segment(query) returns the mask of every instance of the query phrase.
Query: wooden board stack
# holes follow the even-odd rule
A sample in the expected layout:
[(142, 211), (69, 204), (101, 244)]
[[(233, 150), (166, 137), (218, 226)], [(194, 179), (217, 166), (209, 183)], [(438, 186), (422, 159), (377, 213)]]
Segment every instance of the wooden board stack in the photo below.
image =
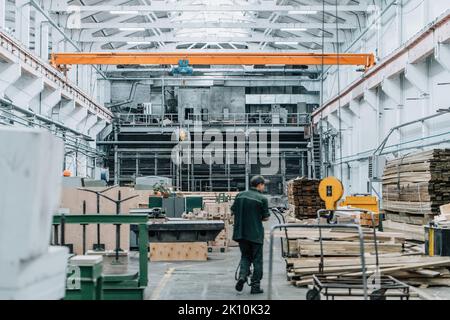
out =
[[(360, 248), (359, 239), (357, 234), (346, 229), (322, 229), (323, 252), (325, 257), (356, 257), (360, 255)], [(319, 231), (315, 229), (311, 230), (292, 229), (287, 232), (289, 240), (289, 256), (294, 257), (315, 257), (320, 256), (320, 252)], [(404, 234), (389, 232), (377, 232), (377, 241), (379, 254), (401, 254), (407, 252), (412, 254), (421, 250), (415, 246), (411, 246), (405, 242)], [(372, 230), (368, 229), (364, 229), (364, 244), (365, 254), (375, 255), (375, 247)], [(284, 236), (284, 230), (279, 234)]]
[[(432, 257), (417, 255), (381, 255), (379, 264), (382, 275), (390, 275), (401, 281), (413, 286), (419, 286), (423, 287), (432, 286), (450, 286), (450, 258), (446, 257)], [(307, 258), (297, 258), (287, 259), (287, 266), (288, 278), (291, 283), (297, 286), (306, 286), (312, 284), (312, 274), (318, 274), (319, 257), (309, 257)], [(353, 258), (329, 258), (324, 260), (324, 274), (334, 278), (336, 275), (357, 276), (361, 276), (361, 262), (358, 256)], [(373, 274), (376, 265), (375, 258), (367, 256), (366, 258), (367, 276)]]
[[(424, 256), (422, 246), (406, 242), (404, 234), (391, 232), (377, 232), (380, 267), (382, 275), (390, 275), (410, 285), (423, 287), (432, 286), (450, 286), (450, 257), (432, 257)], [(361, 264), (358, 238), (355, 233), (343, 230), (322, 229), (322, 233), (324, 253), (324, 274), (331, 277), (340, 276), (361, 276)], [(288, 230), (288, 237), (295, 240), (289, 240), (291, 257), (286, 259), (286, 264), (288, 280), (296, 286), (306, 286), (312, 284), (312, 274), (318, 274), (318, 267), (320, 260), (319, 234), (318, 230)], [(367, 275), (371, 275), (375, 269), (376, 263), (372, 230), (364, 229), (366, 267), (368, 271)], [(277, 236), (285, 236), (284, 231), (278, 231)]]
[(208, 214), (208, 220), (222, 220), (224, 223), (224, 228), (219, 234), (214, 241), (208, 241), (208, 252), (224, 252), (228, 251), (229, 246), (232, 234), (232, 223), (231, 206), (232, 202), (225, 202), (223, 203), (205, 203), (205, 210)]
[[(220, 192), (188, 192), (182, 191), (184, 192), (178, 192), (177, 194), (181, 196), (199, 196), (203, 198), (203, 201), (204, 205), (211, 203), (216, 203), (217, 198), (220, 194)], [(230, 197), (231, 200), (234, 199), (238, 192), (223, 192), (226, 196)]]
[(444, 228), (450, 228), (450, 204), (447, 204), (440, 207), (440, 215), (436, 216), (435, 215), (434, 221), (439, 227)]
[(314, 217), (316, 216), (318, 210), (325, 208), (325, 204), (320, 198), (318, 191), (320, 180), (310, 179), (304, 177), (300, 177), (289, 181), (287, 185), (287, 193), (288, 197), (289, 209), (298, 219), (302, 219)]
[(388, 219), (395, 222), (400, 222), (418, 225), (426, 224), (433, 220), (434, 216), (438, 215), (440, 206), (444, 205), (450, 202), (450, 149), (435, 149), (409, 155), (389, 161), (386, 166), (384, 171), (382, 184), (383, 186), (383, 208)]
[(232, 234), (233, 217), (231, 214), (231, 206), (232, 202), (214, 203), (216, 202), (204, 202), (204, 209), (194, 209), (193, 212), (185, 213), (181, 216), (185, 219), (196, 220), (220, 220), (224, 222), (224, 228), (219, 234), (214, 241), (209, 241), (207, 244), (208, 248), (208, 252), (227, 252), (230, 246), (235, 246), (235, 242), (231, 240)]

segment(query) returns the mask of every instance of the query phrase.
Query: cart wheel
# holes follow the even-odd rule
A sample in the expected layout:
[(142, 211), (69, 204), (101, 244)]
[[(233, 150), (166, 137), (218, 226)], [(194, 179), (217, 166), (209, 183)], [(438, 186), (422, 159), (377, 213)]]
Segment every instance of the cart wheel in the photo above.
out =
[(386, 295), (385, 297), (386, 290), (380, 289), (381, 290), (377, 290), (373, 291), (371, 295), (370, 296), (370, 300), (375, 300), (382, 301), (386, 300)]
[(321, 300), (321, 298), (319, 290), (315, 288), (308, 290), (306, 294), (306, 300), (311, 300), (309, 301), (316, 300)]

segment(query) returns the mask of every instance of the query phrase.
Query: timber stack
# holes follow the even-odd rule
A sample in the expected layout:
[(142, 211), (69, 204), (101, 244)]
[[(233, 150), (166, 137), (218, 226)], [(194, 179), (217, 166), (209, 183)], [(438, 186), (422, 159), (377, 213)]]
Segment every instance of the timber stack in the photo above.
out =
[(450, 149), (436, 149), (412, 154), (389, 161), (386, 165), (384, 172), (382, 181), (383, 193), (383, 208), (388, 219), (395, 222), (407, 223), (417, 225), (421, 225), (426, 224), (433, 220), (434, 216), (439, 215), (441, 206), (450, 202)]
[(224, 228), (217, 236), (214, 241), (209, 241), (207, 244), (208, 248), (208, 252), (226, 252), (230, 246), (235, 246), (235, 242), (231, 240), (232, 234), (233, 217), (231, 214), (231, 206), (232, 202), (224, 202), (220, 203), (208, 202), (204, 202), (204, 209), (194, 208), (192, 212), (182, 214), (182, 218), (192, 220), (220, 220), (224, 222)]
[(318, 191), (320, 180), (314, 179), (308, 179), (304, 177), (300, 177), (289, 181), (287, 185), (287, 191), (289, 207), (290, 212), (298, 219), (306, 219), (316, 217), (318, 210), (326, 207), (323, 201), (320, 197)]

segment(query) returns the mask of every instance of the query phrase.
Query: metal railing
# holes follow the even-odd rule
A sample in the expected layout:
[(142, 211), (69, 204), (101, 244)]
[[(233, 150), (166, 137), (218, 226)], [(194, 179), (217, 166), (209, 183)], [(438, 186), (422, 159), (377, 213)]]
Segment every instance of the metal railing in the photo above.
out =
[(255, 127), (291, 127), (304, 126), (310, 124), (310, 114), (304, 113), (288, 113), (284, 114), (280, 113), (232, 113), (226, 114), (222, 113), (218, 114), (207, 113), (199, 114), (190, 114), (185, 117), (180, 117), (179, 113), (170, 113), (162, 115), (136, 114), (123, 114), (118, 114), (121, 125), (132, 126), (149, 126), (172, 127), (182, 125), (194, 125), (199, 122), (204, 126), (232, 126)]

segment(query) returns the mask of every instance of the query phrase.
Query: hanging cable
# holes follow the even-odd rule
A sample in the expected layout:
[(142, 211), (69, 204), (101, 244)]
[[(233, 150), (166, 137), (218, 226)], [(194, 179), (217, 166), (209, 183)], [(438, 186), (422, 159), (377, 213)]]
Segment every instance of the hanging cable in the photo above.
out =
[(342, 123), (341, 112), (341, 93), (340, 70), (340, 57), (339, 34), (339, 17), (338, 4), (338, 0), (335, 0), (335, 4), (336, 26), (336, 42), (337, 64), (337, 75), (338, 97), (338, 114), (339, 148), (339, 153), (340, 157), (339, 161), (340, 173), (340, 180), (343, 181), (343, 159), (342, 140), (343, 142), (342, 135), (342, 126), (341, 121)]
[[(320, 104), (321, 109), (324, 103), (324, 75), (325, 69), (324, 65), (325, 45), (325, 1), (323, 1), (322, 4), (322, 28), (321, 33), (322, 39), (321, 47), (322, 45), (321, 78), (321, 87)], [(322, 111), (321, 113), (321, 118), (319, 124), (319, 151), (322, 156)], [(317, 178), (321, 178), (321, 172), (319, 172), (319, 175), (315, 177)], [(322, 170), (322, 164), (325, 161), (321, 161), (320, 169), (321, 168)], [(312, 138), (314, 133), (312, 131)], [(320, 158), (319, 161), (321, 160)]]

